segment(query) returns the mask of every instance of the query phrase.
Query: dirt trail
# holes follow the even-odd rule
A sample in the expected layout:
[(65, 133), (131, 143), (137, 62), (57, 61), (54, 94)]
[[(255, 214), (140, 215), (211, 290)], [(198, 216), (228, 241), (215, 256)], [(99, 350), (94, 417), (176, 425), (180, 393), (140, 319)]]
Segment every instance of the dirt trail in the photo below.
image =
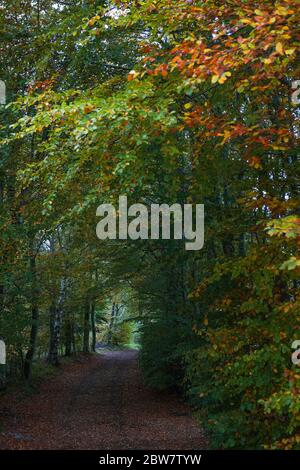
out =
[(205, 449), (205, 439), (202, 431), (193, 420), (187, 406), (183, 404), (175, 394), (156, 392), (146, 389), (142, 382), (137, 363), (137, 353), (133, 351), (116, 351), (97, 356), (89, 356), (78, 362), (62, 366), (64, 370), (42, 384), (39, 393), (21, 400), (17, 396), (0, 398), (0, 449), (146, 449)]

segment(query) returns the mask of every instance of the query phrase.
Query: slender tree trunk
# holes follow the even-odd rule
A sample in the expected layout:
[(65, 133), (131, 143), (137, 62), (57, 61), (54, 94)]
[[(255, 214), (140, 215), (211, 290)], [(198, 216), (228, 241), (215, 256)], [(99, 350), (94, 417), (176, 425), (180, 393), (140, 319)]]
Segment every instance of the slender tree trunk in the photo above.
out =
[(6, 349), (4, 341), (3, 341), (0, 336), (0, 390), (2, 390), (6, 388)]
[(95, 302), (93, 301), (91, 305), (91, 319), (92, 337), (92, 351), (95, 352), (96, 350), (96, 329), (95, 312)]
[(36, 257), (32, 252), (30, 255), (30, 263), (31, 285), (31, 326), (29, 346), (25, 357), (24, 366), (24, 375), (27, 380), (30, 378), (32, 367), (32, 363), (35, 353), (36, 349), (36, 345), (38, 333), (39, 312), (38, 305), (38, 294), (36, 272)]
[(87, 301), (85, 306), (84, 315), (84, 326), (83, 345), (83, 352), (88, 353), (90, 348), (89, 347), (90, 326), (90, 305), (89, 301)]
[[(4, 389), (6, 386), (6, 364), (0, 364), (0, 390)], [(1, 318), (3, 314), (4, 304), (4, 286), (1, 282), (0, 287), (0, 326), (1, 328), (1, 323), (5, 320)], [(3, 203), (4, 195), (3, 197), (3, 192), (4, 186), (1, 180), (0, 181), (0, 208)], [(5, 256), (1, 255), (0, 260), (2, 264), (3, 266), (4, 264), (4, 257)], [(0, 338), (0, 342), (2, 340), (1, 336)], [(0, 347), (1, 349), (1, 344)]]
[(63, 313), (63, 309), (65, 300), (66, 290), (66, 280), (62, 277), (60, 288), (60, 292), (59, 299), (56, 305), (53, 304), (50, 313), (50, 341), (48, 358), (48, 362), (53, 365), (59, 365), (59, 349), (61, 330), (61, 324)]
[(113, 332), (115, 317), (116, 308), (116, 304), (117, 303), (113, 302), (112, 307), (110, 321), (107, 338), (107, 343), (110, 344), (111, 344), (112, 340), (112, 336)]
[(66, 321), (65, 340), (65, 356), (69, 357), (70, 356), (72, 355), (72, 339), (73, 329), (73, 325), (70, 319), (68, 318)]
[(4, 390), (5, 389), (7, 384), (6, 375), (6, 365), (2, 364), (0, 364), (0, 390)]
[[(4, 389), (6, 386), (6, 364), (1, 364), (0, 362), (0, 390)], [(4, 288), (1, 284), (0, 286), (0, 327), (1, 325), (1, 315), (3, 311), (4, 301)], [(0, 335), (0, 342), (3, 341), (3, 344), (0, 344), (0, 350), (4, 350), (2, 352), (4, 353), (5, 344)]]
[(72, 351), (75, 356), (77, 352), (76, 347), (76, 341), (74, 328), (73, 327), (72, 336)]
[(50, 329), (49, 334), (50, 332), (49, 339), (49, 344), (48, 359), (49, 363), (50, 352), (53, 350), (54, 332), (55, 314), (56, 306), (54, 302), (52, 302), (50, 307), (49, 310), (49, 323)]

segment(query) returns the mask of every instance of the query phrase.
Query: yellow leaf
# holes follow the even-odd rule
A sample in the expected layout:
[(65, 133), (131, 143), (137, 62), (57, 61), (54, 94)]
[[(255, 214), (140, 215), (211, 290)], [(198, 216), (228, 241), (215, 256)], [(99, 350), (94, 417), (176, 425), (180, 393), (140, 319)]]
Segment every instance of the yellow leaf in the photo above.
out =
[(190, 109), (192, 106), (192, 104), (190, 103), (186, 103), (184, 106), (185, 109)]
[(214, 84), (215, 83), (219, 80), (219, 76), (217, 75), (213, 75), (212, 78), (211, 82)]
[(290, 14), (293, 14), (294, 12), (294, 10), (291, 10), (285, 7), (281, 6), (279, 6), (275, 11), (275, 13), (281, 16), (286, 16)]
[(222, 84), (227, 80), (226, 76), (223, 75), (219, 78), (218, 83)]
[(285, 50), (285, 54), (287, 55), (291, 55), (295, 52), (296, 48), (293, 48)]
[(278, 42), (276, 45), (276, 52), (280, 54), (281, 55), (283, 55), (283, 46), (281, 42)]
[(231, 132), (227, 130), (225, 130), (223, 134), (223, 139), (222, 143), (224, 143), (230, 138), (231, 134)]

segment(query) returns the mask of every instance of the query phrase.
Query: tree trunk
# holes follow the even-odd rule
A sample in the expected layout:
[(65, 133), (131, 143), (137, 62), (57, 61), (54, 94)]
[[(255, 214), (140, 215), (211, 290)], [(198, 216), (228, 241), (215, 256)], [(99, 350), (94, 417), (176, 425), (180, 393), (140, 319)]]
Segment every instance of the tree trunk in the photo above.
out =
[(87, 300), (85, 307), (84, 314), (84, 326), (83, 345), (83, 352), (88, 353), (89, 351), (89, 346), (90, 326), (90, 304)]
[(5, 389), (7, 384), (6, 377), (6, 365), (4, 364), (0, 364), (0, 391)]
[(111, 344), (112, 340), (112, 337), (114, 325), (115, 316), (116, 308), (116, 304), (117, 303), (113, 302), (112, 306), (110, 322), (109, 327), (107, 338), (107, 343), (110, 344)]
[(37, 288), (36, 267), (36, 259), (35, 255), (31, 253), (30, 256), (30, 263), (31, 285), (31, 326), (29, 347), (26, 354), (24, 364), (24, 375), (27, 380), (30, 378), (31, 374), (32, 366), (32, 362), (35, 354), (38, 331), (39, 312), (38, 305), (38, 292)]
[(6, 388), (6, 347), (4, 341), (0, 339), (0, 390), (2, 390)]
[(48, 359), (49, 363), (56, 366), (59, 365), (59, 348), (61, 329), (61, 323), (63, 314), (63, 310), (66, 292), (66, 282), (64, 278), (62, 278), (60, 288), (60, 292), (59, 299), (56, 305), (53, 304), (50, 310), (50, 341)]
[[(0, 362), (0, 390), (5, 389), (6, 387), (6, 364), (1, 364)], [(0, 329), (1, 327), (1, 323), (4, 322), (4, 318), (2, 318), (4, 309), (4, 286), (1, 282), (0, 287)], [(0, 179), (0, 207), (2, 211), (2, 206), (4, 198), (4, 185)], [(3, 267), (5, 264), (5, 259), (3, 255), (4, 254), (1, 254), (0, 261)], [(5, 348), (5, 346), (4, 341), (2, 346), (3, 352)], [(2, 338), (0, 336), (0, 342)], [(1, 174), (1, 178), (2, 180), (2, 176)], [(1, 349), (1, 345), (0, 343), (0, 347)]]
[(72, 344), (73, 328), (74, 330), (73, 325), (70, 319), (68, 318), (66, 322), (65, 341), (65, 356), (69, 357), (70, 356), (72, 355)]
[(95, 352), (96, 352), (96, 330), (95, 313), (95, 305), (94, 300), (91, 305), (91, 318), (92, 336), (92, 351)]
[(76, 342), (75, 331), (73, 327), (72, 334), (72, 351), (74, 355), (75, 355), (77, 351), (76, 350)]

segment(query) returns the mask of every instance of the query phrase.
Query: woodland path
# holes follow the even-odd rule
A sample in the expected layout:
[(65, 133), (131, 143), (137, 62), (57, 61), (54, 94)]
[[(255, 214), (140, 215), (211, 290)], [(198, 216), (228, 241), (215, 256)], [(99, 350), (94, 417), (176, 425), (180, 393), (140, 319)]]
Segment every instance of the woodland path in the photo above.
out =
[(61, 372), (42, 383), (39, 392), (21, 399), (17, 394), (0, 397), (0, 449), (148, 449), (202, 449), (206, 447), (204, 434), (192, 418), (189, 408), (181, 401), (177, 395), (169, 392), (156, 392), (148, 389), (143, 385), (138, 367), (137, 354), (134, 350), (106, 352), (100, 355), (84, 356), (77, 361), (63, 365)]

